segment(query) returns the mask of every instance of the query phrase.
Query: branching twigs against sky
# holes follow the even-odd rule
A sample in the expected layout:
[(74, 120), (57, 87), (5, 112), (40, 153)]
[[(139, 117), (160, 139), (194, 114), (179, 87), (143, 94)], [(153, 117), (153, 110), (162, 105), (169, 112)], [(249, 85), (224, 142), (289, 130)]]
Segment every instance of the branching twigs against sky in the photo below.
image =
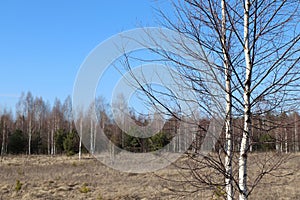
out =
[[(209, 104), (203, 103), (202, 99), (211, 99), (217, 96), (208, 86), (213, 82), (224, 94), (228, 94), (232, 100), (232, 115), (245, 119), (239, 137), (243, 138), (240, 145), (239, 180), (235, 179), (235, 188), (241, 199), (246, 199), (253, 189), (258, 183), (266, 172), (261, 173), (248, 191), (247, 185), (247, 155), (252, 148), (251, 139), (253, 135), (251, 118), (258, 115), (263, 116), (271, 112), (278, 113), (295, 111), (300, 99), (299, 93), (300, 81), (300, 48), (299, 1), (294, 1), (250, 0), (240, 1), (225, 1), (223, 6), (220, 1), (205, 1), (187, 0), (174, 3), (175, 20), (166, 15), (163, 11), (159, 12), (165, 26), (192, 40), (192, 45), (183, 40), (174, 40), (174, 38), (162, 35), (166, 42), (171, 44), (180, 56), (175, 55), (165, 49), (148, 49), (166, 59), (166, 63), (175, 68), (181, 80), (191, 84), (185, 84), (183, 88), (194, 92), (195, 101), (202, 111), (209, 111)], [(230, 83), (232, 88), (227, 91), (225, 87), (226, 67), (230, 70)], [(144, 88), (150, 95), (150, 99), (155, 97), (155, 101), (160, 102), (153, 92)], [(196, 61), (208, 67), (204, 68), (192, 61)], [(212, 116), (212, 112), (207, 115)], [(278, 169), (275, 167), (270, 170)]]

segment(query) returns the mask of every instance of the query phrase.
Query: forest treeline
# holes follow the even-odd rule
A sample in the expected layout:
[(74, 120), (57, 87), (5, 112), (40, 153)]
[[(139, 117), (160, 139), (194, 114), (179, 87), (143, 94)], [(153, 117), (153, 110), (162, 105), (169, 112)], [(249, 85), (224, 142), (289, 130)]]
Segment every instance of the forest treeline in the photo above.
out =
[[(30, 92), (22, 94), (15, 108), (15, 114), (7, 108), (2, 108), (0, 112), (0, 133), (1, 155), (12, 154), (46, 154), (50, 155), (61, 154), (73, 155), (80, 151), (94, 153), (98, 144), (97, 135), (102, 129), (107, 137), (117, 146), (123, 149), (134, 152), (146, 152), (158, 150), (168, 144), (176, 134), (178, 129), (179, 119), (170, 117), (165, 124), (159, 133), (149, 138), (140, 138), (131, 136), (120, 129), (117, 124), (112, 118), (107, 104), (103, 98), (97, 98), (95, 102), (98, 121), (93, 120), (90, 116), (90, 112), (82, 113), (76, 119), (73, 117), (71, 96), (69, 96), (62, 102), (57, 98), (52, 105), (44, 101), (42, 97), (34, 97)], [(299, 151), (299, 115), (297, 112), (289, 113), (273, 113), (269, 112), (262, 115), (256, 116), (252, 116), (252, 127), (253, 131), (250, 144), (250, 151), (266, 151), (295, 152)], [(190, 149), (196, 152), (200, 149), (202, 142), (208, 128), (210, 120), (205, 118), (199, 120), (198, 129), (193, 133), (194, 139)], [(243, 119), (236, 116), (233, 120), (234, 149), (238, 151), (243, 127)], [(151, 120), (150, 116), (139, 115), (132, 111), (130, 114), (135, 123), (141, 126), (147, 125)], [(224, 147), (224, 133), (222, 133), (212, 150), (217, 151)], [(169, 147), (173, 151), (181, 151), (180, 145), (184, 145), (184, 141), (180, 141), (180, 137), (173, 146)], [(80, 132), (85, 141), (89, 140), (91, 141), (80, 146)], [(78, 130), (79, 127), (84, 130)]]

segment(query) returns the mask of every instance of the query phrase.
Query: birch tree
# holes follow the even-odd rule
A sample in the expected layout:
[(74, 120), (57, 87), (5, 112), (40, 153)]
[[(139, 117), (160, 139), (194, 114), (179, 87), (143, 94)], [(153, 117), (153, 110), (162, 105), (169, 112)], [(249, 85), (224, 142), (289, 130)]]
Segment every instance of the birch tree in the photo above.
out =
[(97, 123), (95, 119), (96, 119), (95, 106), (95, 102), (92, 102), (89, 107), (87, 115), (87, 119), (88, 119), (90, 123), (89, 122), (90, 140), (89, 149), (91, 154), (94, 155), (95, 151), (95, 143), (96, 133)]
[(83, 129), (82, 131), (83, 127), (83, 121), (82, 117), (83, 119), (82, 115), (79, 119), (79, 129), (80, 127), (79, 134), (79, 161), (81, 159), (82, 149), (82, 139)]
[(11, 131), (12, 131), (13, 127), (12, 128), (13, 120), (13, 119), (11, 111), (7, 111), (5, 108), (1, 114), (0, 112), (0, 127), (2, 139), (1, 146), (1, 154), (0, 152), (1, 157), (8, 153), (7, 149), (8, 145), (8, 136)]
[(244, 13), (244, 41), (243, 41), (246, 70), (244, 89), (244, 128), (241, 142), (239, 162), (239, 184), (240, 194), (239, 199), (247, 199), (248, 192), (247, 187), (247, 152), (249, 148), (249, 141), (251, 130), (251, 109), (250, 102), (252, 77), (252, 73), (253, 67), (250, 56), (250, 42), (249, 44), (250, 36), (249, 30), (250, 28), (250, 24), (249, 20), (250, 16), (250, 7), (251, 5), (249, 0), (245, 0)]
[(232, 171), (232, 158), (233, 154), (232, 152), (233, 148), (232, 139), (232, 101), (231, 94), (232, 96), (231, 81), (231, 67), (229, 63), (228, 64), (229, 60), (227, 57), (229, 56), (228, 51), (227, 37), (226, 31), (227, 33), (226, 7), (226, 4), (225, 0), (222, 0), (221, 4), (222, 10), (222, 26), (221, 31), (222, 29), (221, 38), (222, 50), (224, 57), (224, 62), (223, 60), (225, 72), (225, 85), (226, 103), (225, 134), (225, 143), (226, 141), (225, 148), (225, 173), (226, 173), (225, 178), (226, 189), (227, 199), (233, 199), (234, 195), (233, 193), (232, 176), (233, 176)]
[(33, 97), (31, 93), (32, 92), (28, 92), (24, 100), (21, 97), (20, 102), (22, 105), (22, 100), (24, 105), (25, 110), (24, 110), (26, 114), (25, 115), (27, 120), (27, 124), (28, 142), (28, 154), (31, 155), (31, 145), (32, 141), (33, 123)]
[(105, 131), (106, 127), (106, 125), (109, 121), (108, 112), (107, 107), (108, 109), (108, 106), (103, 97), (100, 96), (96, 98), (95, 103), (95, 110), (97, 118), (97, 122), (95, 124), (94, 141), (94, 148), (96, 152), (97, 150), (97, 145), (101, 145), (97, 142), (97, 131)]
[(47, 115), (49, 114), (45, 103), (42, 98), (43, 97), (36, 97), (35, 96), (33, 105), (34, 109), (33, 115), (34, 117), (34, 124), (36, 132), (36, 137), (35, 139), (37, 144), (36, 148), (36, 152), (39, 153), (41, 152), (40, 146), (43, 141), (42, 140), (44, 132), (47, 132), (46, 121)]
[[(269, 109), (291, 110), (290, 105), (298, 103), (293, 100), (294, 92), (291, 87), (295, 86), (299, 86), (299, 43), (300, 37), (298, 27), (299, 19), (297, 15), (298, 12), (299, 2), (295, 1), (254, 1), (246, 0), (244, 4), (244, 40), (243, 42), (245, 63), (246, 69), (244, 85), (244, 127), (241, 145), (239, 163), (239, 187), (241, 191), (239, 199), (247, 199), (248, 195), (247, 182), (247, 154), (249, 151), (249, 138), (251, 134), (251, 107), (262, 97), (266, 98), (270, 102)], [(263, 73), (261, 69), (267, 70)], [(289, 31), (291, 27), (294, 31)], [(268, 44), (270, 41), (272, 45)]]
[(51, 124), (51, 132), (50, 136), (51, 150), (51, 155), (55, 155), (56, 153), (55, 135), (57, 131), (61, 128), (62, 118), (63, 120), (62, 111), (62, 106), (60, 100), (56, 98), (54, 102), (54, 104), (52, 108), (51, 119), (52, 117)]
[[(225, 93), (226, 104), (225, 135), (225, 143), (220, 147), (225, 155), (224, 161), (221, 154), (216, 157), (205, 156), (197, 161), (214, 170), (223, 177), (223, 182), (210, 177), (209, 179), (200, 173), (196, 173), (197, 167), (191, 169), (192, 173), (199, 182), (207, 185), (225, 188), (227, 200), (238, 196), (241, 200), (247, 199), (260, 180), (274, 168), (266, 168), (256, 177), (250, 178), (253, 182), (249, 185), (248, 166), (248, 156), (252, 146), (252, 124), (251, 120), (253, 115), (261, 116), (271, 111), (280, 113), (293, 111), (299, 99), (299, 66), (300, 56), (299, 1), (291, 0), (284, 1), (262, 0), (224, 1), (183, 0), (173, 4), (175, 17), (169, 17), (165, 12), (160, 12), (162, 19), (163, 25), (195, 41), (203, 49), (204, 54), (194, 51), (196, 49), (181, 41), (173, 41), (171, 37), (162, 36), (169, 44), (177, 47), (178, 52), (184, 51), (186, 55), (202, 62), (206, 62), (209, 67), (207, 71), (188, 64), (161, 47), (162, 50), (150, 49), (150, 51), (162, 56), (162, 60), (171, 63), (176, 66), (181, 77), (187, 85), (182, 85), (183, 90), (191, 90), (198, 94), (196, 99), (189, 99), (185, 97), (185, 101), (194, 101), (198, 103), (199, 109), (209, 108), (205, 95), (209, 98), (215, 95), (208, 86), (210, 81), (205, 82), (200, 78), (212, 72), (211, 81), (218, 85)], [(235, 133), (240, 139), (236, 145), (238, 152), (235, 160), (238, 177), (233, 176), (231, 163), (234, 155), (232, 140), (232, 115), (243, 121), (243, 125), (237, 128)], [(141, 88), (151, 100), (168, 107), (154, 90), (148, 87)], [(264, 110), (252, 110), (263, 99), (269, 103)], [(127, 55), (127, 65), (130, 70), (130, 56)], [(176, 117), (176, 113), (169, 110), (169, 114)], [(144, 85), (141, 80), (134, 79), (140, 82), (140, 86)], [(208, 63), (208, 57), (214, 61)], [(183, 98), (178, 96), (177, 100)], [(180, 47), (176, 46), (178, 42)], [(167, 96), (176, 98), (171, 95)], [(237, 192), (236, 196), (233, 191)]]
[(78, 149), (79, 147), (78, 153), (78, 157), (80, 161), (82, 156), (82, 151), (83, 129), (84, 113), (83, 108), (77, 108), (76, 112), (73, 111), (73, 114), (75, 122), (77, 129), (77, 131), (79, 135), (79, 142)]
[(67, 124), (68, 128), (67, 126), (69, 132), (72, 132), (73, 127), (72, 126), (73, 121), (72, 108), (72, 103), (71, 96), (68, 96), (65, 100), (62, 106), (62, 108), (65, 121), (66, 120)]

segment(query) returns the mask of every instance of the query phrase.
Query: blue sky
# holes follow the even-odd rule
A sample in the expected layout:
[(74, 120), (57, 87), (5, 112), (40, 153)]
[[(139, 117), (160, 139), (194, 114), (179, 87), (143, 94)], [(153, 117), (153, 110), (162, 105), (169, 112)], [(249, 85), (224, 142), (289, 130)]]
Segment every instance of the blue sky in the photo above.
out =
[(0, 107), (14, 107), (21, 92), (31, 91), (34, 96), (41, 96), (52, 103), (56, 96), (63, 101), (67, 96), (72, 94), (74, 80), (81, 64), (90, 51), (101, 42), (113, 35), (126, 30), (141, 26), (157, 26), (154, 8), (160, 7), (162, 8), (167, 5), (165, 1), (160, 2), (151, 0), (132, 0), (124, 1), (120, 0), (86, 1), (63, 1), (53, 0), (37, 1), (30, 0), (22, 1), (11, 0), (7, 1), (0, 1), (0, 67), (1, 71), (0, 84)]

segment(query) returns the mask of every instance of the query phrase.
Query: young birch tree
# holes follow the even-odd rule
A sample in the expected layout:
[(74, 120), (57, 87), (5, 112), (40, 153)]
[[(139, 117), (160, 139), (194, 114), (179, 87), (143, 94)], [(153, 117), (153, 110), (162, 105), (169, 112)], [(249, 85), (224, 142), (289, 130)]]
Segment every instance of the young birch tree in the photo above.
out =
[[(262, 165), (262, 172), (256, 177), (251, 177), (251, 185), (248, 174), (248, 157), (252, 144), (251, 119), (253, 115), (261, 116), (270, 111), (277, 112), (292, 112), (299, 97), (299, 68), (300, 54), (299, 1), (291, 0), (282, 1), (264, 0), (223, 1), (205, 0), (184, 0), (173, 4), (175, 8), (175, 20), (160, 12), (167, 27), (195, 41), (205, 52), (201, 55), (182, 41), (174, 41), (167, 36), (163, 36), (171, 45), (180, 43), (176, 50), (185, 51), (186, 55), (207, 63), (211, 71), (220, 73), (211, 75), (211, 81), (219, 85), (224, 92), (226, 101), (225, 142), (221, 147), (225, 156), (224, 162), (220, 153), (217, 157), (204, 156), (201, 163), (217, 171), (223, 178), (223, 184), (210, 177), (210, 179), (196, 172), (197, 168), (190, 168), (198, 181), (204, 184), (225, 187), (227, 199), (235, 198), (234, 189), (241, 200), (246, 200), (262, 177), (277, 168)], [(210, 73), (194, 66), (189, 65), (181, 60), (176, 58), (166, 50), (150, 49), (176, 66), (183, 80), (192, 84), (181, 87), (187, 90), (191, 90), (198, 94), (194, 100), (184, 99), (188, 101), (196, 101), (203, 110), (210, 105), (203, 103), (205, 94), (213, 98), (214, 94), (207, 89), (207, 84), (201, 79), (201, 75)], [(238, 154), (235, 161), (238, 176), (233, 175), (232, 162), (234, 154), (232, 140), (232, 118), (233, 114), (244, 121), (242, 127), (237, 129), (236, 133), (240, 139), (238, 146)], [(143, 90), (151, 100), (163, 104), (153, 90), (144, 86)], [(265, 111), (253, 109), (262, 99), (269, 103)], [(278, 161), (274, 162), (274, 166), (282, 162), (283, 157), (278, 157)], [(169, 114), (176, 117), (176, 113), (174, 112)], [(214, 61), (208, 63), (208, 57)], [(169, 97), (176, 98), (170, 94)], [(220, 77), (225, 78), (225, 82)]]
[(33, 97), (30, 91), (29, 93), (28, 91), (25, 102), (26, 104), (27, 121), (28, 123), (28, 154), (31, 155), (31, 148), (32, 140), (33, 124)]
[(83, 109), (77, 109), (76, 112), (77, 113), (73, 112), (73, 116), (75, 114), (75, 119), (76, 127), (80, 128), (79, 129), (78, 132), (79, 130), (79, 147), (78, 145), (79, 151), (78, 156), (79, 160), (81, 160), (82, 154), (82, 146), (83, 130), (83, 119), (84, 121), (83, 117), (84, 117)]
[(3, 113), (0, 113), (0, 129), (2, 133), (1, 153), (1, 159), (6, 153), (7, 155), (8, 138), (9, 133), (13, 128), (13, 116), (11, 112), (12, 111), (8, 111), (5, 109), (4, 108)]

